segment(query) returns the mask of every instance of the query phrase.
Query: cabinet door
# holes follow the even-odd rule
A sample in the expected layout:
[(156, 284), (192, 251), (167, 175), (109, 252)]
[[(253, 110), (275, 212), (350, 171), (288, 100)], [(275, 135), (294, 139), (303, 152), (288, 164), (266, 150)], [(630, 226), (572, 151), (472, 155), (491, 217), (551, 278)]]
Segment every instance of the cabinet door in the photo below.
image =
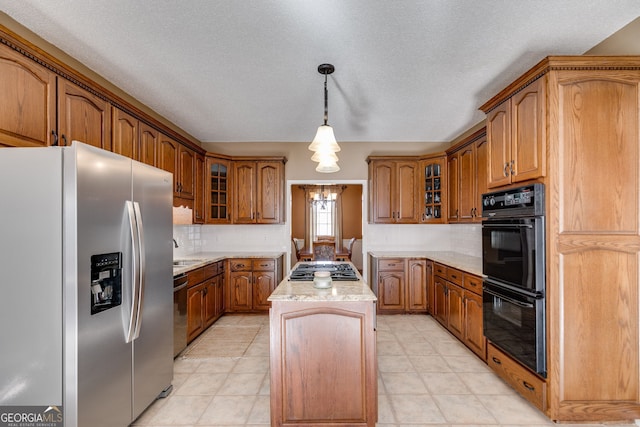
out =
[(267, 299), (275, 289), (276, 284), (275, 281), (275, 272), (258, 271), (253, 273), (253, 310), (268, 311), (271, 305)]
[(405, 281), (404, 272), (380, 272), (378, 276), (378, 309), (380, 312), (389, 311), (400, 311), (404, 312), (405, 308)]
[(283, 172), (283, 164), (280, 162), (257, 162), (256, 169), (256, 201), (257, 205), (255, 214), (257, 223), (268, 224), (273, 224), (280, 223), (282, 214), (283, 188), (282, 182)]
[(422, 206), (420, 214), (420, 221), (423, 223), (444, 223), (447, 216), (447, 189), (448, 185), (444, 182), (447, 156), (443, 156), (438, 158), (422, 160), (419, 164), (421, 187), (418, 196), (419, 202)]
[(204, 156), (196, 153), (195, 162), (195, 189), (194, 200), (193, 221), (197, 224), (203, 224), (205, 221), (205, 201), (205, 190), (204, 192), (205, 181), (204, 177), (206, 165)]
[(477, 178), (476, 171), (476, 153), (475, 144), (471, 144), (458, 152), (459, 166), (458, 174), (459, 180), (459, 205), (458, 220), (461, 222), (472, 222), (475, 215), (476, 199), (476, 182)]
[(545, 77), (541, 77), (514, 95), (511, 100), (511, 159), (513, 167), (511, 180), (515, 183), (545, 176), (546, 169), (545, 128)]
[(448, 308), (447, 301), (447, 289), (446, 282), (442, 278), (438, 276), (434, 276), (434, 294), (433, 317), (440, 322), (443, 326), (447, 327)]
[(66, 80), (61, 77), (58, 81), (58, 130), (61, 140), (60, 145), (65, 144), (69, 145), (75, 140), (110, 151), (111, 147), (111, 138), (110, 134), (111, 124), (110, 116), (111, 110), (110, 105), (104, 100)]
[(16, 146), (35, 147), (53, 144), (52, 133), (56, 126), (55, 120), (56, 116), (56, 76), (33, 61), (4, 46), (0, 46), (0, 97), (2, 104), (2, 108), (0, 112), (0, 146)]
[(434, 311), (435, 299), (434, 278), (433, 273), (433, 262), (427, 259), (426, 264), (426, 281), (427, 303), (427, 309), (428, 313), (433, 315)]
[(459, 157), (457, 152), (447, 158), (448, 184), (448, 222), (457, 222), (459, 217)]
[(206, 212), (206, 223), (213, 224), (227, 224), (231, 222), (231, 218), (229, 214), (230, 192), (230, 177), (231, 169), (229, 160), (212, 157), (207, 157), (206, 161), (205, 180), (205, 186), (206, 192), (205, 196)]
[(481, 198), (483, 194), (488, 192), (488, 145), (486, 135), (476, 142), (476, 185), (474, 198), (475, 206), (475, 215), (474, 219), (477, 223), (482, 221), (482, 202)]
[(379, 161), (375, 160), (370, 163), (371, 189), (371, 198), (370, 209), (372, 222), (377, 223), (391, 223), (395, 222), (395, 208), (393, 202), (393, 193), (392, 186), (395, 167), (393, 161)]
[(252, 311), (252, 287), (253, 277), (251, 272), (241, 271), (239, 272), (231, 272), (229, 277), (230, 281), (229, 285), (230, 293), (230, 311)]
[(427, 310), (427, 264), (426, 260), (408, 260), (408, 267), (407, 292), (407, 301), (406, 308), (408, 311), (419, 312), (423, 312)]
[(215, 278), (210, 279), (204, 284), (203, 295), (203, 310), (204, 324), (206, 328), (215, 321), (217, 313), (216, 310), (216, 290), (218, 281), (218, 277), (213, 277)]
[(462, 340), (464, 335), (464, 292), (462, 288), (447, 281), (447, 295), (448, 317), (448, 321), (447, 326), (450, 332), (455, 335), (458, 339)]
[(140, 132), (139, 137), (139, 152), (136, 160), (152, 166), (157, 166), (157, 149), (159, 137), (159, 132), (144, 122), (140, 122), (139, 125)]
[(418, 193), (419, 171), (417, 161), (404, 161), (396, 163), (396, 175), (395, 184), (392, 188), (392, 196), (394, 196), (395, 214), (395, 223), (417, 223), (419, 206), (418, 201)]
[(178, 169), (179, 177), (179, 198), (194, 200), (195, 188), (195, 152), (179, 143), (178, 147), (179, 163), (179, 171)]
[(225, 311), (225, 297), (224, 293), (225, 283), (225, 278), (224, 274), (220, 274), (216, 283), (216, 317), (221, 316)]
[(509, 169), (511, 158), (510, 110), (510, 100), (506, 100), (488, 114), (486, 120), (488, 144), (487, 150), (488, 162), (488, 187), (493, 188), (509, 184), (511, 180)]
[(233, 204), (233, 223), (256, 223), (255, 212), (256, 203), (255, 198), (256, 168), (256, 163), (251, 161), (234, 161), (233, 187), (234, 191)]
[(116, 107), (112, 107), (112, 146), (111, 148), (113, 152), (132, 159), (138, 159), (138, 146), (139, 124), (138, 120), (134, 117)]
[(482, 296), (469, 292), (464, 292), (464, 343), (480, 357), (484, 360), (486, 360), (486, 340), (483, 331)]
[(204, 308), (203, 306), (204, 284), (201, 284), (188, 289), (187, 294), (187, 340), (190, 341), (201, 333), (204, 329), (204, 319), (203, 314)]
[(178, 143), (165, 135), (160, 134), (159, 143), (157, 148), (158, 152), (157, 161), (157, 167), (173, 174), (173, 182), (174, 196), (179, 197), (178, 178), (177, 174), (178, 170)]

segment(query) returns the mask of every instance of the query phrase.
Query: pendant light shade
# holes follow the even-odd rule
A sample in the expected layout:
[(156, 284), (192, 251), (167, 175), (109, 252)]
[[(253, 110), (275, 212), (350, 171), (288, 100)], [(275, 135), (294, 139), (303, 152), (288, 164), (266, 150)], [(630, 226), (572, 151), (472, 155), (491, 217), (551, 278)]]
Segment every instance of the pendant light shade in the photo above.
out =
[(330, 161), (337, 162), (338, 158), (334, 151), (317, 151), (312, 155), (311, 160), (315, 162), (322, 162), (326, 163)]
[(317, 132), (312, 142), (309, 146), (308, 149), (312, 151), (328, 151), (337, 152), (341, 150), (335, 138), (333, 130), (331, 126), (325, 124), (318, 127)]
[(325, 162), (320, 162), (316, 168), (317, 173), (318, 172), (325, 173), (331, 173), (339, 171), (340, 169), (336, 162), (332, 162), (331, 161), (324, 163)]
[(337, 142), (332, 127), (327, 124), (328, 118), (328, 102), (327, 75), (333, 73), (335, 69), (333, 65), (329, 64), (322, 64), (318, 66), (318, 72), (325, 76), (324, 89), (324, 121), (323, 125), (319, 126), (314, 138), (308, 149), (315, 152), (311, 160), (319, 163), (315, 170), (324, 173), (331, 173), (341, 170), (337, 164), (338, 158), (335, 153), (341, 150)]

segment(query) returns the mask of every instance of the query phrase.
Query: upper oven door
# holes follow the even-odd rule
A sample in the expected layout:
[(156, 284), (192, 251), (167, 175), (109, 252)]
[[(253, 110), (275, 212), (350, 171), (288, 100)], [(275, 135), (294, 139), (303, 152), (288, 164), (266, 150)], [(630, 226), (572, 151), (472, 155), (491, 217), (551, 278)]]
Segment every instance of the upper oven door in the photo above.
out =
[(522, 217), (520, 218), (503, 218), (486, 220), (482, 222), (483, 273), (491, 279), (534, 293), (543, 293), (545, 280), (544, 241), (544, 217)]

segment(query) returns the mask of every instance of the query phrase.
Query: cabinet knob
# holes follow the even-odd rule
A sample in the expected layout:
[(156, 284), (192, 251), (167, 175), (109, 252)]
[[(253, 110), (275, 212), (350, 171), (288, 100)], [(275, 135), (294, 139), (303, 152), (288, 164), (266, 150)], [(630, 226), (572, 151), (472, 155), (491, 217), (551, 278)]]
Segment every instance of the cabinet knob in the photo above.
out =
[(58, 136), (55, 130), (53, 130), (51, 131), (53, 138), (52, 146), (57, 146), (58, 144)]
[(500, 359), (496, 358), (497, 357), (493, 356), (492, 357), (493, 362), (497, 364), (497, 365), (501, 365), (501, 363)]
[(515, 174), (514, 169), (514, 160), (511, 160), (510, 165), (510, 174), (513, 176)]
[(526, 381), (522, 381), (523, 386), (530, 391), (535, 391), (535, 387), (527, 382)]
[(506, 177), (510, 176), (509, 175), (508, 171), (509, 163), (510, 162), (506, 162), (504, 165), (503, 171), (503, 175)]

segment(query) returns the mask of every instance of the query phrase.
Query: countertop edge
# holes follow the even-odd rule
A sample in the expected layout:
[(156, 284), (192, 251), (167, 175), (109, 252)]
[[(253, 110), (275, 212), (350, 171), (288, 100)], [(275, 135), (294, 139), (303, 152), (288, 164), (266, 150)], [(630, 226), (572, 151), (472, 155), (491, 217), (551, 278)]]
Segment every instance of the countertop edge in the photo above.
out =
[(367, 254), (376, 259), (391, 258), (426, 259), (449, 266), (480, 277), (484, 277), (482, 270), (482, 257), (473, 256), (453, 251), (378, 251), (369, 251)]
[(214, 262), (230, 259), (245, 258), (278, 258), (286, 254), (284, 251), (256, 251), (252, 252), (202, 252), (176, 257), (172, 261), (197, 261), (193, 264), (177, 267), (173, 269), (173, 276), (175, 276), (192, 271), (205, 266)]

